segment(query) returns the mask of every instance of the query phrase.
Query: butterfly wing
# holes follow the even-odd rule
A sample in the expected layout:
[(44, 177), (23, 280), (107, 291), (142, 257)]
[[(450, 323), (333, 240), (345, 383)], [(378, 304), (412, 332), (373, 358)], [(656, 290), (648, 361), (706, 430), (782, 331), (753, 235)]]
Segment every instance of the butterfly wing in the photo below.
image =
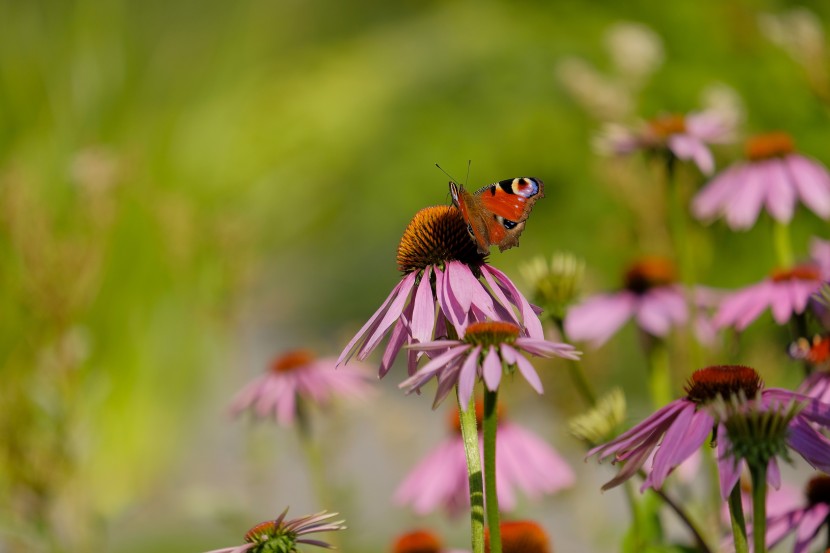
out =
[(453, 182), (449, 183), (453, 203), (460, 210), (464, 220), (467, 225), (467, 229), (471, 237), (476, 243), (478, 247), (478, 252), (484, 255), (488, 254), (491, 242), (487, 233), (487, 227), (481, 205), (480, 197), (472, 195), (462, 187)]
[(482, 188), (475, 193), (480, 200), (481, 208), (490, 218), (486, 222), (490, 244), (497, 244), (501, 252), (518, 244), (518, 239), (535, 202), (544, 196), (544, 186), (541, 180), (528, 177), (522, 177), (511, 179), (506, 179)]

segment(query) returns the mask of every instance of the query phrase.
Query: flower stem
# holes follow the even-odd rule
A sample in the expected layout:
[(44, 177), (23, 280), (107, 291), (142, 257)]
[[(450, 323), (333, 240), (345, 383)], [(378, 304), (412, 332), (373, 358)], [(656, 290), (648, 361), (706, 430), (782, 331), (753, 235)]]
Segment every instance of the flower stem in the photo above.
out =
[[(570, 375), (578, 391), (590, 406), (596, 406), (596, 396), (583, 371), (581, 363), (572, 360), (568, 360), (567, 364), (569, 368)], [(551, 317), (558, 330), (562, 340), (569, 343), (571, 343), (565, 331), (563, 318)]]
[(773, 221), (773, 243), (778, 265), (782, 268), (790, 268), (793, 264), (793, 256), (789, 224)]
[(471, 515), (471, 537), (472, 553), (484, 553), (484, 499), (477, 424), (475, 409), (475, 403), (471, 401), (466, 410), (462, 408), (461, 399), (458, 395), (459, 416), (467, 463), (470, 495)]
[(484, 446), (484, 480), (485, 488), (487, 523), (489, 534), (490, 553), (501, 553), (502, 549), (500, 530), (499, 505), (497, 494), (496, 465), (497, 411), (497, 403), (498, 389), (490, 391), (485, 386), (484, 397), (483, 438)]
[(752, 517), (753, 523), (753, 531), (754, 553), (766, 553), (766, 503), (767, 483), (766, 481), (767, 463), (750, 463), (750, 472), (752, 483), (753, 511)]
[(651, 338), (651, 343), (646, 346), (648, 358), (649, 366), (648, 382), (650, 395), (655, 406), (659, 408), (669, 403), (672, 399), (672, 394), (669, 363), (669, 353), (667, 345), (661, 338)]
[(735, 550), (736, 553), (749, 553), (746, 531), (746, 523), (742, 505), (741, 488), (740, 483), (737, 483), (730, 494), (728, 503)]

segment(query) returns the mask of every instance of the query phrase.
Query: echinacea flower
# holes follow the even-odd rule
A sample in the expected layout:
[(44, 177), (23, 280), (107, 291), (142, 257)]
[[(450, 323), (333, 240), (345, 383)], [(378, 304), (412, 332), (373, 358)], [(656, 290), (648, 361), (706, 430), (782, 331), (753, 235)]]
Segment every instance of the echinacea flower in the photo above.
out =
[[(623, 326), (629, 319), (634, 318), (639, 328), (648, 334), (657, 337), (665, 337), (674, 328), (687, 322), (689, 315), (683, 288), (678, 284), (674, 266), (669, 260), (659, 257), (645, 257), (634, 264), (625, 272), (623, 289), (616, 292), (595, 295), (570, 308), (565, 319), (565, 330), (568, 338), (575, 341), (590, 341), (595, 348), (601, 346)], [(694, 290), (698, 300), (702, 300), (704, 291)]]
[(703, 174), (711, 174), (714, 170), (714, 159), (707, 145), (728, 142), (732, 139), (733, 129), (728, 119), (713, 110), (685, 114), (669, 114), (655, 118), (636, 128), (629, 128), (614, 124), (608, 125), (597, 139), (598, 150), (624, 156), (639, 151), (654, 153), (668, 154), (681, 160), (694, 162)]
[(339, 513), (328, 513), (324, 511), (295, 519), (285, 520), (288, 507), (274, 520), (266, 521), (256, 525), (247, 532), (244, 538), (245, 544), (210, 551), (209, 553), (255, 553), (292, 552), (296, 551), (296, 545), (303, 544), (329, 549), (334, 547), (322, 540), (305, 537), (307, 534), (336, 531), (346, 529), (343, 520), (335, 521), (330, 520)]
[[(528, 498), (535, 499), (544, 494), (552, 494), (575, 484), (575, 475), (565, 460), (543, 440), (531, 432), (504, 418), (500, 408), (498, 414), (498, 440), (496, 446), (496, 483), (500, 509), (507, 511), (513, 510), (517, 504), (516, 489), (521, 490)], [(443, 507), (453, 516), (468, 508), (470, 500), (466, 456), (458, 418), (458, 410), (454, 409), (450, 417), (451, 433), (412, 470), (395, 492), (394, 501), (400, 505), (408, 505), (418, 514), (426, 514)], [(476, 404), (477, 418), (481, 420), (483, 412), (482, 404)], [(479, 432), (479, 445), (483, 448)]]
[(745, 143), (746, 160), (731, 166), (718, 175), (697, 193), (692, 203), (692, 210), (697, 219), (708, 220), (723, 216), (732, 230), (747, 230), (755, 224), (762, 207), (777, 221), (785, 224), (790, 222), (799, 201), (824, 220), (830, 218), (830, 174), (821, 163), (796, 152), (792, 137), (785, 133), (777, 132), (752, 137)]
[[(426, 342), (448, 335), (447, 324), (460, 336), (469, 323), (488, 319), (513, 321), (521, 327), (521, 334), (536, 338), (543, 338), (542, 326), (534, 309), (506, 275), (485, 262), (486, 257), (478, 252), (476, 244), (470, 237), (460, 211), (452, 206), (433, 206), (419, 211), (407, 227), (398, 247), (397, 262), (403, 277), (380, 307), (347, 345), (338, 359), (338, 365), (347, 362), (355, 354), (359, 360), (364, 360), (391, 330), (391, 334), (380, 365), (380, 377), (386, 374), (403, 346)], [(410, 374), (416, 369), (418, 355), (410, 351), (408, 362)]]
[(417, 391), (435, 376), (439, 382), (433, 406), (438, 405), (456, 385), (462, 408), (466, 409), (473, 394), (475, 383), (481, 378), (489, 390), (494, 391), (498, 389), (504, 370), (517, 369), (538, 394), (544, 393), (541, 380), (530, 362), (522, 355), (522, 351), (545, 357), (556, 356), (577, 361), (581, 353), (568, 344), (521, 336), (519, 326), (506, 322), (478, 322), (469, 324), (462, 340), (439, 340), (411, 345), (410, 349), (415, 351), (434, 352), (432, 359), (414, 374), (399, 385), (409, 393)]
[(830, 515), (830, 476), (822, 474), (814, 477), (808, 483), (805, 491), (806, 501), (784, 512), (770, 513), (767, 518), (766, 544), (768, 548), (774, 547), (790, 534), (795, 534), (794, 553), (808, 553), (811, 544), (817, 537), (823, 527), (828, 527), (828, 522)]
[(247, 384), (234, 398), (231, 405), (231, 414), (237, 415), (244, 411), (250, 410), (255, 416), (262, 418), (273, 416), (278, 424), (287, 427), (293, 425), (298, 414), (299, 402), (308, 401), (324, 407), (335, 397), (354, 398), (364, 397), (372, 391), (371, 377), (367, 367), (359, 364), (349, 367), (336, 368), (336, 360), (332, 358), (316, 359), (313, 353), (307, 350), (293, 350), (274, 359), (267, 372)]
[(804, 313), (812, 296), (818, 292), (825, 281), (830, 280), (830, 249), (827, 248), (828, 242), (814, 238), (811, 242), (811, 253), (810, 260), (787, 269), (776, 269), (765, 279), (760, 282), (741, 289), (723, 294), (712, 323), (718, 328), (731, 327), (739, 331), (743, 330), (763, 313), (766, 309), (770, 307), (775, 322), (780, 325), (786, 324), (794, 315), (800, 315)]
[[(617, 476), (604, 485), (603, 489), (612, 488), (627, 480), (643, 468), (646, 459), (654, 452), (653, 465), (641, 487), (659, 489), (671, 471), (698, 450), (711, 435), (717, 445), (721, 495), (726, 499), (740, 477), (741, 465), (730, 453), (734, 445), (725, 431), (723, 417), (712, 407), (723, 401), (735, 401), (743, 405), (750, 405), (757, 411), (779, 410), (793, 403), (798, 405), (799, 409), (787, 426), (786, 443), (814, 467), (826, 471), (830, 466), (830, 442), (813, 427), (830, 428), (830, 407), (798, 393), (783, 389), (765, 388), (757, 372), (750, 367), (732, 365), (707, 367), (694, 372), (686, 386), (686, 396), (668, 404), (617, 438), (588, 452), (587, 457), (597, 455), (600, 461), (610, 457), (614, 463), (626, 462)], [(768, 480), (776, 489), (780, 482), (780, 474), (774, 457), (768, 466)]]
[(401, 535), (395, 539), (391, 552), (394, 553), (468, 553), (467, 551), (455, 549), (449, 549), (445, 548), (441, 540), (434, 532), (423, 529), (417, 529)]
[[(552, 553), (549, 539), (543, 528), (537, 522), (526, 520), (518, 520), (514, 521), (505, 521), (500, 524), (500, 529), (503, 553)], [(488, 528), (485, 532), (485, 552), (490, 553), (490, 533)]]

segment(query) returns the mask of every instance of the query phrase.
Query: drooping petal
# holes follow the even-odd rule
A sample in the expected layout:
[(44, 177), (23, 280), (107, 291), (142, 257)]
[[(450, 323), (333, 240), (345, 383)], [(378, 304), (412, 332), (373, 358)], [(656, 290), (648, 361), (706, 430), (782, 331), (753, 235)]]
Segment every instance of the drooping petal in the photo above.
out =
[(742, 180), (735, 182), (736, 189), (729, 201), (724, 207), (724, 211), (727, 223), (732, 230), (746, 230), (752, 227), (756, 221), (766, 194), (765, 183), (763, 179), (764, 167), (753, 164), (748, 164), (742, 174)]
[(692, 211), (696, 218), (703, 220), (710, 220), (716, 218), (718, 214), (722, 212), (723, 206), (729, 203), (737, 188), (737, 184), (743, 177), (745, 165), (735, 165), (723, 171), (713, 179), (692, 199)]
[(787, 441), (790, 447), (797, 452), (813, 467), (826, 473), (830, 473), (830, 441), (820, 433), (813, 428), (807, 421), (798, 414), (789, 426), (790, 431)]
[(522, 325), (526, 329), (528, 337), (544, 339), (544, 333), (541, 322), (528, 301), (508, 277), (502, 272), (489, 265), (483, 265), (482, 270), (483, 274), (491, 273), (499, 283), (509, 291), (513, 301), (512, 303), (518, 307), (522, 318)]
[(398, 387), (405, 390), (410, 393), (424, 385), (428, 380), (448, 367), (468, 350), (472, 346), (465, 344), (451, 348), (447, 351), (437, 356), (421, 368), (417, 373), (400, 383)]
[(668, 147), (679, 159), (686, 160), (693, 160), (703, 174), (710, 175), (714, 172), (714, 160), (711, 152), (707, 146), (699, 139), (693, 136), (680, 134), (676, 134), (669, 137), (668, 142)]
[(502, 344), (500, 350), (503, 358), (506, 362), (517, 365), (519, 371), (537, 393), (542, 394), (543, 388), (541, 380), (531, 363), (522, 355), (513, 348), (506, 344)]
[[(640, 448), (643, 444), (654, 442), (654, 446), (666, 429), (672, 425), (679, 412), (688, 409), (695, 409), (695, 404), (685, 399), (680, 399), (671, 402), (654, 413), (638, 424), (611, 441), (593, 448), (586, 454), (586, 458), (599, 453), (599, 461), (616, 453)], [(657, 434), (657, 439), (653, 439), (653, 434)]]
[(818, 533), (827, 521), (828, 514), (830, 514), (830, 505), (823, 503), (819, 503), (806, 510), (799, 524), (796, 528), (795, 534), (796, 538), (794, 546), (793, 553), (808, 553), (810, 546)]
[(680, 413), (670, 429), (666, 433), (654, 457), (653, 469), (644, 483), (659, 489), (671, 471), (690, 457), (703, 445), (711, 432), (714, 422), (713, 418), (704, 410), (695, 411), (688, 409)]
[(502, 365), (501, 360), (494, 346), (490, 346), (486, 355), (482, 367), (484, 380), (487, 387), (490, 391), (494, 391), (498, 389), (502, 375)]
[(717, 460), (721, 497), (725, 502), (731, 493), (733, 488), (737, 485), (740, 478), (741, 468), (739, 463), (734, 456), (729, 454), (731, 445), (724, 425), (719, 425), (717, 432), (717, 446), (718, 456)]
[(428, 266), (424, 271), (416, 291), (413, 303), (413, 309), (411, 317), (411, 332), (412, 338), (419, 342), (425, 342), (432, 339), (435, 322), (435, 300), (433, 296), (430, 280), (431, 268)]
[(368, 338), (362, 348), (358, 352), (356, 357), (360, 360), (364, 360), (378, 344), (392, 324), (397, 321), (403, 312), (405, 306), (415, 282), (415, 273), (413, 272), (406, 276), (401, 283), (401, 287), (398, 293), (389, 306), (387, 311), (377, 326)]
[(796, 197), (795, 186), (785, 168), (783, 160), (774, 159), (767, 162), (763, 176), (766, 181), (766, 193), (765, 204), (767, 210), (773, 218), (782, 223), (789, 223), (792, 219), (796, 204)]
[(784, 161), (794, 183), (802, 202), (811, 210), (824, 220), (830, 218), (830, 177), (827, 172), (815, 162), (803, 156), (796, 154), (792, 154), (786, 157)]
[(478, 361), (481, 350), (481, 346), (475, 346), (468, 354), (461, 367), (458, 380), (458, 391), (461, 409), (466, 411), (473, 394), (474, 388), (478, 375)]
[(530, 338), (520, 337), (516, 339), (515, 344), (523, 350), (537, 356), (546, 357), (556, 356), (572, 360), (579, 360), (583, 352), (578, 351), (574, 346), (566, 343), (557, 343), (544, 340), (538, 340)]

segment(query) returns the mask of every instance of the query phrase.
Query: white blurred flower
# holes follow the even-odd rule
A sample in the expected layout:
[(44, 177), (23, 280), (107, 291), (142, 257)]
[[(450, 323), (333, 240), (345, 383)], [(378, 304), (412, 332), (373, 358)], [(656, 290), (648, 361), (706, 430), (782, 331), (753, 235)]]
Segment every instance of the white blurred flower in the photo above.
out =
[(565, 57), (556, 64), (556, 75), (562, 84), (573, 97), (588, 113), (600, 119), (620, 120), (630, 114), (633, 106), (630, 92), (618, 82), (600, 73), (586, 61), (577, 57)]
[(605, 33), (605, 45), (615, 66), (618, 70), (621, 76), (628, 80), (628, 84), (638, 88), (644, 80), (661, 66), (665, 58), (662, 40), (656, 32), (644, 24), (632, 22), (619, 22), (612, 25)]
[(821, 22), (815, 13), (804, 7), (799, 7), (777, 14), (759, 14), (759, 26), (762, 33), (771, 41), (786, 50), (791, 57), (806, 67), (811, 67), (816, 61), (824, 58), (825, 38)]

